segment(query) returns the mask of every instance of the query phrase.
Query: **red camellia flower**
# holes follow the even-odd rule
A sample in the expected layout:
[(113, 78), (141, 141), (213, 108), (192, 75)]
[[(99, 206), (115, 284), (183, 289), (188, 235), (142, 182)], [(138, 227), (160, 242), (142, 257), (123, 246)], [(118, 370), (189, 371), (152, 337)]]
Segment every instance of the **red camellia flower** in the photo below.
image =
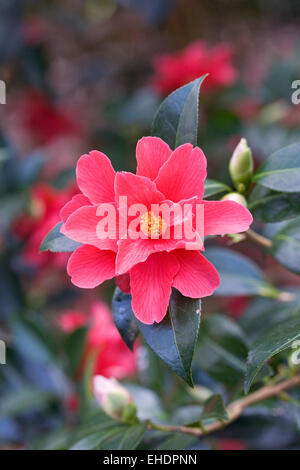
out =
[(31, 190), (30, 212), (21, 216), (15, 221), (14, 228), (15, 234), (24, 241), (24, 247), (22, 253), (22, 257), (25, 262), (35, 267), (41, 268), (50, 265), (61, 266), (65, 264), (66, 260), (66, 253), (56, 253), (54, 256), (47, 252), (39, 253), (39, 248), (41, 243), (51, 228), (61, 220), (58, 215), (59, 211), (74, 194), (74, 190), (71, 186), (63, 190), (57, 190), (45, 183), (37, 183)]
[(113, 377), (119, 379), (129, 376), (135, 373), (136, 369), (136, 351), (133, 353), (129, 350), (121, 338), (113, 322), (110, 310), (103, 302), (96, 302), (92, 304), (90, 315), (86, 315), (75, 310), (67, 310), (58, 318), (58, 324), (62, 330), (69, 333), (82, 326), (89, 325), (89, 330), (87, 336), (87, 342), (80, 368), (81, 373), (84, 369), (86, 362), (90, 357), (94, 357), (93, 375), (102, 375), (106, 377)]
[(197, 41), (192, 43), (181, 51), (171, 54), (164, 54), (156, 56), (153, 61), (154, 75), (152, 83), (156, 90), (163, 94), (167, 94), (184, 85), (202, 75), (209, 73), (209, 75), (205, 81), (205, 89), (210, 90), (230, 85), (236, 80), (236, 71), (232, 63), (232, 50), (227, 44), (220, 44), (210, 48), (205, 42)]
[[(83, 244), (70, 257), (67, 269), (73, 283), (81, 288), (92, 288), (115, 276), (119, 287), (125, 292), (131, 292), (133, 312), (138, 319), (147, 324), (161, 321), (166, 314), (172, 286), (188, 297), (199, 298), (211, 295), (220, 283), (217, 271), (199, 251), (204, 249), (202, 236), (242, 232), (248, 229), (253, 217), (244, 206), (232, 201), (203, 201), (206, 172), (206, 159), (201, 149), (186, 143), (172, 151), (166, 143), (155, 137), (144, 137), (138, 142), (136, 151), (137, 161), (137, 175), (126, 172), (115, 173), (108, 158), (102, 152), (94, 151), (80, 157), (77, 166), (77, 182), (81, 192), (65, 205), (60, 214), (64, 223), (61, 230), (68, 237)], [(99, 221), (103, 220), (99, 214), (103, 207), (116, 210), (118, 226), (112, 238), (99, 238)], [(143, 210), (135, 220), (140, 237), (136, 238), (132, 233), (133, 217), (130, 213), (130, 208), (140, 204)], [(160, 212), (152, 208), (164, 204), (175, 215), (166, 221)], [(195, 223), (197, 219), (198, 207), (202, 208), (204, 222), (200, 228)], [(122, 202), (123, 198), (127, 200), (128, 216), (124, 217)], [(184, 234), (187, 225), (194, 240)], [(177, 237), (178, 229), (182, 234), (181, 238)]]

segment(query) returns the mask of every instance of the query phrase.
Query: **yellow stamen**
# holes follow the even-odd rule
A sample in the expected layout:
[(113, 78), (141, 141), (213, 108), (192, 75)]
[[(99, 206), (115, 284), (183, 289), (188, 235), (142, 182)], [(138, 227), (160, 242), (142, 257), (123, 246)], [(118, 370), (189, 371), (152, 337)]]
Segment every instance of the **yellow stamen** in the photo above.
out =
[(150, 238), (152, 238), (157, 239), (161, 237), (165, 230), (167, 226), (166, 222), (163, 220), (161, 216), (157, 216), (151, 211), (147, 211), (141, 216), (140, 223), (140, 227), (143, 233), (149, 237)]

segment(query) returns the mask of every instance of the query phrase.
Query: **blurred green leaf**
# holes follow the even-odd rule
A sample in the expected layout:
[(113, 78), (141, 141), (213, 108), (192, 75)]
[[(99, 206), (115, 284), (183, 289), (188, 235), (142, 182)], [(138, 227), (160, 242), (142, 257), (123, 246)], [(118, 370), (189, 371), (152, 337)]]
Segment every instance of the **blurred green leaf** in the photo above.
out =
[(14, 337), (14, 342), (16, 350), (22, 355), (27, 358), (36, 362), (44, 363), (53, 362), (53, 353), (44, 340), (33, 328), (30, 324), (19, 320), (14, 322), (12, 326), (12, 330)]
[(154, 117), (152, 128), (152, 135), (159, 137), (170, 145), (173, 149), (178, 146), (188, 142), (197, 146), (198, 120), (198, 106), (200, 86), (207, 75), (203, 76), (174, 91), (163, 101)]
[(136, 317), (134, 315), (131, 306), (131, 296), (123, 293), (118, 287), (115, 290), (112, 302), (112, 309), (114, 322), (122, 338), (131, 351), (133, 350), (133, 346), (136, 338), (139, 332), (139, 329)]
[(192, 299), (185, 297), (174, 289), (171, 296), (168, 313), (160, 324), (147, 325), (139, 322), (139, 328), (147, 343), (160, 358), (173, 370), (191, 386), (193, 386), (193, 382), (191, 372), (191, 366), (198, 334), (200, 323), (201, 304), (200, 300)]
[(271, 252), (275, 259), (281, 264), (289, 270), (294, 272), (300, 275), (300, 217), (299, 217), (286, 224), (283, 229), (276, 233), (272, 241)]
[(64, 348), (68, 358), (69, 371), (71, 376), (75, 374), (78, 368), (81, 358), (82, 360), (84, 350), (87, 331), (87, 328), (81, 327), (83, 328), (78, 328), (69, 334), (67, 336), (65, 340), (65, 348)]
[(264, 335), (259, 337), (252, 346), (249, 352), (248, 357), (245, 384), (245, 392), (247, 394), (256, 376), (268, 359), (269, 359), (280, 352), (292, 346), (293, 342), (300, 339), (300, 316), (298, 316), (285, 321), (277, 325)]
[(77, 242), (70, 239), (60, 232), (60, 229), (62, 225), (62, 222), (60, 222), (48, 233), (41, 244), (40, 248), (40, 252), (46, 251), (57, 252), (72, 252), (76, 250), (81, 244)]
[[(156, 450), (184, 450), (189, 449), (194, 445), (200, 441), (197, 437), (178, 433), (174, 433), (172, 436), (171, 434), (156, 447)], [(164, 435), (163, 437), (159, 440), (164, 439)]]
[(246, 367), (246, 361), (248, 349), (245, 336), (238, 324), (224, 315), (212, 314), (203, 319), (199, 335), (199, 340), (195, 355), (195, 364), (212, 377), (220, 382), (231, 386), (235, 385), (243, 379)]
[(208, 424), (212, 421), (218, 420), (221, 421), (228, 421), (229, 419), (224, 403), (223, 399), (221, 395), (214, 395), (209, 397), (205, 403), (204, 406), (201, 417), (201, 422), (204, 426)]
[(82, 439), (75, 444), (69, 449), (72, 450), (90, 450), (97, 449), (97, 448), (101, 442), (101, 440), (104, 438), (102, 434), (96, 433), (88, 436)]
[(267, 223), (271, 223), (278, 222), (290, 219), (300, 214), (300, 193), (288, 193), (273, 191), (260, 185), (256, 185), (250, 195), (248, 202), (248, 207), (255, 219), (255, 220)]
[(208, 260), (215, 266), (219, 273), (220, 277), (220, 285), (215, 292), (215, 295), (224, 296), (259, 295), (264, 295), (272, 288), (265, 279), (263, 273), (257, 265), (252, 260), (237, 252), (226, 248), (221, 248), (208, 248), (205, 253)]
[(121, 440), (119, 445), (118, 450), (135, 450), (141, 441), (147, 429), (147, 423), (138, 423), (140, 424), (133, 425), (129, 427), (128, 428), (125, 432)]
[(291, 318), (297, 311), (300, 307), (300, 300), (298, 295), (293, 301), (289, 302), (265, 298), (255, 298), (249, 307), (248, 307), (239, 320), (239, 324), (247, 336), (247, 340), (253, 343), (259, 336), (264, 334), (276, 325)]
[(2, 395), (0, 405), (0, 417), (15, 416), (21, 415), (29, 412), (36, 411), (45, 408), (53, 398), (51, 394), (29, 386), (25, 386), (14, 391), (10, 391), (7, 395)]
[(300, 177), (300, 144), (296, 143), (283, 148), (277, 151), (268, 157), (253, 176), (253, 181), (271, 189), (277, 191), (290, 192), (300, 192), (300, 187), (299, 183)]
[(204, 183), (205, 192), (204, 197), (205, 199), (210, 197), (221, 193), (230, 191), (230, 187), (224, 184), (212, 179), (207, 178)]

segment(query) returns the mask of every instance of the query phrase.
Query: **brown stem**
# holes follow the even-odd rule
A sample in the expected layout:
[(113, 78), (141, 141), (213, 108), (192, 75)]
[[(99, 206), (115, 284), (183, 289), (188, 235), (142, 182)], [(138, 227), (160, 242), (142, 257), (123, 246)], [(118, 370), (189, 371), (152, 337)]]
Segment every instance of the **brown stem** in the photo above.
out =
[(271, 248), (272, 244), (272, 241), (269, 239), (257, 233), (251, 229), (248, 229), (245, 233), (249, 239), (268, 249)]
[(236, 420), (242, 413), (245, 408), (265, 399), (281, 395), (284, 391), (300, 385), (300, 375), (299, 375), (274, 385), (266, 386), (243, 398), (237, 400), (229, 404), (227, 408), (227, 412), (229, 419), (228, 421), (224, 422), (217, 421), (207, 425), (205, 429), (191, 427), (167, 425), (162, 425), (151, 423), (148, 425), (150, 429), (156, 429), (167, 432), (176, 432), (193, 435), (198, 437), (202, 437), (220, 429)]

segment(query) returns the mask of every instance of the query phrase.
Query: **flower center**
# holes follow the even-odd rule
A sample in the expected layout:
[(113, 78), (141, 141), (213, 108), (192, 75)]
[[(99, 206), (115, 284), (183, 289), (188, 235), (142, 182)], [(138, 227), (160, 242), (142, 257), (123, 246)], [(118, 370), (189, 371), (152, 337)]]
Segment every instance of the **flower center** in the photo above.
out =
[(157, 216), (151, 211), (147, 211), (141, 216), (140, 223), (140, 227), (143, 233), (149, 237), (150, 238), (152, 238), (157, 239), (161, 237), (165, 230), (167, 226), (166, 222), (163, 220), (161, 216)]

